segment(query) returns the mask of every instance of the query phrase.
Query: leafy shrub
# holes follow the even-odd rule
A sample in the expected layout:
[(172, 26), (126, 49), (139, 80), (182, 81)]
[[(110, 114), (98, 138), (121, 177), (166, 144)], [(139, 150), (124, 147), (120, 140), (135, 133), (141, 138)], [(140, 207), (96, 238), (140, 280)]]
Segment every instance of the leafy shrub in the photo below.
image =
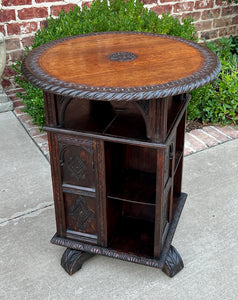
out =
[(210, 42), (205, 45), (218, 56), (221, 62), (221, 71), (216, 79), (212, 82), (198, 89), (191, 92), (192, 98), (188, 106), (188, 120), (199, 120), (200, 122), (207, 123), (209, 122), (214, 123), (227, 124), (231, 123), (238, 124), (238, 66), (237, 68), (238, 60), (238, 41), (237, 37), (224, 38), (224, 37), (217, 42)]
[[(79, 6), (75, 6), (73, 10), (68, 13), (61, 11), (57, 20), (51, 17), (47, 19), (47, 26), (36, 32), (32, 48), (39, 46), (47, 42), (58, 39), (63, 37), (93, 32), (116, 31), (134, 31), (151, 32), (178, 36), (192, 40), (196, 40), (196, 31), (191, 18), (183, 19), (181, 24), (176, 18), (164, 13), (160, 19), (155, 13), (143, 7), (145, 6), (138, 0), (112, 0), (106, 1), (94, 0), (89, 9), (85, 5), (82, 10)], [(26, 107), (26, 111), (33, 117), (35, 123), (42, 127), (45, 121), (44, 116), (44, 110), (42, 92), (23, 79), (21, 75), (21, 62), (18, 61), (13, 67), (17, 73), (16, 80), (20, 86), (25, 89), (25, 94), (18, 93)]]

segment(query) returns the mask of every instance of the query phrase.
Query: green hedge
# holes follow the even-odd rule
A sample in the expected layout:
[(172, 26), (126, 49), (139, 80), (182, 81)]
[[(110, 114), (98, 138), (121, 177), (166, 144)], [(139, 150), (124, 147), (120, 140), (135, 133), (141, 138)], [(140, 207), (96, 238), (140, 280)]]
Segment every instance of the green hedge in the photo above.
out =
[(212, 82), (196, 90), (191, 92), (192, 98), (188, 107), (188, 120), (197, 120), (203, 123), (207, 123), (209, 122), (213, 123), (228, 124), (232, 123), (238, 125), (238, 36), (227, 38), (224, 37), (215, 42), (210, 42), (205, 45), (218, 56), (221, 62), (221, 71), (216, 79)]

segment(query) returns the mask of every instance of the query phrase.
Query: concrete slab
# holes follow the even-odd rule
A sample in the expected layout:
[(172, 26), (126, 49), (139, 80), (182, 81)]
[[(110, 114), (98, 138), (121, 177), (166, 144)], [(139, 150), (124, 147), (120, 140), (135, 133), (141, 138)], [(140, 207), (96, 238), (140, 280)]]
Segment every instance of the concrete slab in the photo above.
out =
[(0, 197), (1, 201), (0, 218), (0, 223), (1, 223), (41, 208), (53, 204), (51, 189), (51, 183), (49, 179), (50, 165), (23, 128), (19, 121), (12, 112), (0, 113), (0, 130), (1, 134), (0, 151)]
[[(55, 232), (54, 212), (52, 205), (1, 224), (0, 229), (1, 242), (0, 251), (0, 299), (7, 299), (88, 299), (156, 299), (183, 300), (212, 299), (233, 300), (238, 299), (238, 254), (237, 250), (238, 240), (237, 230), (238, 226), (238, 186), (237, 182), (238, 172), (238, 140), (234, 140), (185, 158), (183, 191), (189, 194), (188, 200), (180, 220), (173, 243), (180, 253), (184, 261), (185, 268), (173, 278), (169, 278), (160, 270), (104, 257), (96, 256), (85, 263), (82, 269), (71, 277), (60, 267), (60, 260), (65, 248), (58, 246), (52, 245), (48, 242)], [(45, 172), (30, 172), (26, 174), (38, 182), (41, 186), (46, 181), (50, 182), (50, 171), (46, 165)], [(21, 193), (25, 195), (29, 207), (36, 205), (35, 199), (40, 192), (35, 184), (36, 189), (30, 194), (22, 188)], [(41, 201), (46, 201), (52, 197), (51, 187), (46, 183)], [(20, 178), (17, 167), (14, 174), (16, 186)], [(25, 150), (33, 153), (39, 149), (30, 150)], [(32, 141), (28, 140), (30, 146)]]

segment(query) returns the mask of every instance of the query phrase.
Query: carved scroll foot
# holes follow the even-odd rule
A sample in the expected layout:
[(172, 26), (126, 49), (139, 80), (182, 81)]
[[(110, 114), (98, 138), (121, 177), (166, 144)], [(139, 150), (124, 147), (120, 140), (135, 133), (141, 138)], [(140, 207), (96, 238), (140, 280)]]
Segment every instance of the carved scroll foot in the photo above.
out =
[(61, 260), (61, 265), (69, 275), (72, 275), (79, 270), (80, 270), (84, 262), (93, 256), (93, 254), (88, 253), (81, 251), (68, 248), (67, 248), (64, 253)]
[(162, 271), (170, 277), (172, 277), (176, 275), (179, 271), (183, 269), (184, 265), (181, 257), (176, 248), (171, 245), (170, 248), (170, 249), (166, 258), (164, 267), (163, 267)]

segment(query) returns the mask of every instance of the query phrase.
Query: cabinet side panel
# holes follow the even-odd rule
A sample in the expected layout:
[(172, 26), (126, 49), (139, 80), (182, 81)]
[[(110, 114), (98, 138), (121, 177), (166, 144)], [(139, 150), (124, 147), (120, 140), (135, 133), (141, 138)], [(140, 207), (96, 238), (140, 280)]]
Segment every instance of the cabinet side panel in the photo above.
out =
[(53, 191), (55, 208), (55, 212), (57, 228), (57, 234), (62, 237), (65, 236), (65, 222), (64, 205), (63, 194), (61, 186), (61, 175), (59, 161), (58, 141), (56, 135), (48, 132), (48, 138), (50, 157), (51, 168), (52, 180)]

